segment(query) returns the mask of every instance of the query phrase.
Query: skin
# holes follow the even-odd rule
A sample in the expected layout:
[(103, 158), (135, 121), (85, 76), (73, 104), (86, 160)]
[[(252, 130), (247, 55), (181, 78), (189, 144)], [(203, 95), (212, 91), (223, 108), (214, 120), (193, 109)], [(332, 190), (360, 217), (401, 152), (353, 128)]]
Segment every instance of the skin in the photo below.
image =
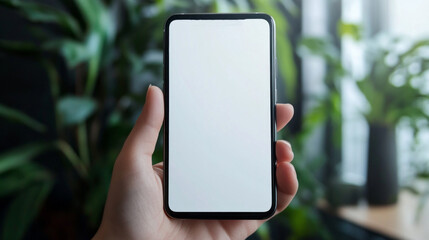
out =
[[(146, 102), (141, 114), (126, 141), (115, 163), (111, 182), (102, 221), (94, 239), (244, 239), (257, 230), (259, 226), (267, 220), (193, 220), (173, 219), (167, 216), (163, 209), (163, 162), (152, 166), (152, 156), (164, 116), (163, 92), (155, 86), (150, 86), (147, 93)], [(291, 163), (294, 155), (291, 146), (287, 141), (279, 140), (276, 145), (277, 169), (276, 173), (278, 193), (278, 204), (276, 214), (284, 210), (291, 201), (296, 193), (298, 186), (295, 169)], [(277, 130), (281, 130), (290, 120), (293, 115), (293, 107), (289, 104), (276, 104)]]

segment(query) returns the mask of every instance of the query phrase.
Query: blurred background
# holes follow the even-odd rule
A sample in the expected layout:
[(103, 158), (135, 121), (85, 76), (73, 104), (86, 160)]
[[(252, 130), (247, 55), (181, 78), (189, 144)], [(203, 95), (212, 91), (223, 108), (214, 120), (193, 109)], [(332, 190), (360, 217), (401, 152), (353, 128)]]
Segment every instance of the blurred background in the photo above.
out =
[[(130, 0), (0, 0), (0, 239), (88, 239), (94, 234), (100, 222), (114, 160), (140, 112), (148, 85), (163, 86), (163, 24), (170, 14), (182, 12), (264, 12), (270, 14), (276, 21), (279, 101), (293, 103), (296, 112), (293, 121), (278, 137), (291, 141), (295, 154), (295, 164), (300, 185), (297, 196), (285, 211), (262, 226), (250, 239), (426, 239), (429, 234), (429, 90), (429, 2), (425, 0), (155, 0), (148, 1)], [(153, 161), (162, 161), (162, 139), (160, 139)]]

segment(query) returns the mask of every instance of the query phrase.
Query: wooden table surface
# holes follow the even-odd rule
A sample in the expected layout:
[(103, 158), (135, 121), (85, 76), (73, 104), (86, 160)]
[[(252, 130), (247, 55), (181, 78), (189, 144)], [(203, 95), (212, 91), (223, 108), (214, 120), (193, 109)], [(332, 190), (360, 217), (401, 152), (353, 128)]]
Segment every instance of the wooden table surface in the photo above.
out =
[(329, 209), (329, 206), (326, 201), (321, 201), (319, 206), (322, 210), (326, 210), (333, 213), (341, 218), (373, 231), (393, 237), (401, 239), (429, 239), (429, 200), (425, 205), (420, 218), (417, 222), (416, 219), (417, 209), (419, 198), (406, 190), (400, 192), (398, 203), (387, 206), (369, 206), (363, 201), (354, 206), (343, 206), (334, 211)]

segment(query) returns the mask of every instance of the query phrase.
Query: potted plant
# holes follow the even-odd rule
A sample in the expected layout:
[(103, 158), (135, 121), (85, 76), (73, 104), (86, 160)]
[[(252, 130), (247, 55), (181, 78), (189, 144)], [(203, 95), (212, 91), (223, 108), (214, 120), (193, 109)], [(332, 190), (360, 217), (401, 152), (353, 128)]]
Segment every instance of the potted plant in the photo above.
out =
[(418, 131), (417, 122), (429, 120), (429, 113), (424, 109), (429, 97), (425, 80), (429, 64), (429, 58), (427, 54), (427, 48), (429, 44), (429, 40), (411, 42), (404, 39), (390, 37), (386, 35), (379, 35), (369, 42), (368, 55), (368, 71), (364, 78), (357, 82), (357, 85), (369, 104), (369, 109), (364, 113), (369, 126), (368, 157), (366, 191), (366, 196), (369, 204), (377, 205), (391, 204), (397, 202), (398, 188), (398, 174), (395, 130), (398, 123), (406, 118), (415, 131)]

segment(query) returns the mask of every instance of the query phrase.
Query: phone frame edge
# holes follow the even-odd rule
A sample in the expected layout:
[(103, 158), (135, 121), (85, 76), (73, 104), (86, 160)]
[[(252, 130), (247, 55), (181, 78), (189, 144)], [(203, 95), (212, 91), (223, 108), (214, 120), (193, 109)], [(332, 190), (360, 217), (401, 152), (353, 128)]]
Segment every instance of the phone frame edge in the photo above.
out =
[[(266, 219), (274, 215), (277, 207), (277, 193), (276, 170), (276, 154), (275, 150), (276, 136), (276, 113), (275, 109), (276, 99), (275, 93), (276, 85), (276, 47), (275, 24), (274, 20), (270, 15), (263, 13), (208, 13), (200, 14), (197, 13), (193, 14), (175, 14), (170, 16), (166, 21), (164, 29), (164, 87), (164, 111), (165, 115), (164, 120), (164, 142), (163, 151), (164, 169), (163, 202), (164, 210), (171, 218), (188, 219)], [(168, 127), (169, 116), (169, 30), (170, 24), (175, 20), (200, 20), (202, 19), (212, 19), (216, 20), (231, 19), (263, 19), (268, 22), (270, 29), (270, 79), (271, 125), (271, 162), (272, 170), (271, 174), (272, 184), (272, 201), (271, 208), (265, 212), (180, 212), (174, 211), (170, 208), (168, 198), (168, 136), (169, 126)]]

